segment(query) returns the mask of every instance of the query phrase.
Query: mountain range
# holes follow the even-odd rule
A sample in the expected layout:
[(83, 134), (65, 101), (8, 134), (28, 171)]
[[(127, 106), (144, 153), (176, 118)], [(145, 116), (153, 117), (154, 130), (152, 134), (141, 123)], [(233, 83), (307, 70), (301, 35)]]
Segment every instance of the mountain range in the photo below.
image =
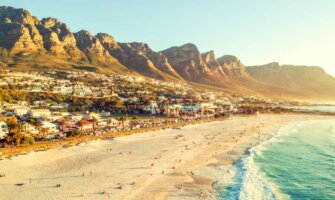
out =
[(54, 18), (45, 18), (40, 20), (24, 9), (2, 6), (0, 10), (0, 66), (13, 69), (36, 70), (87, 70), (101, 73), (128, 74), (148, 77), (166, 81), (177, 81), (213, 87), (239, 93), (254, 94), (275, 97), (326, 99), (335, 99), (335, 78), (325, 73), (322, 68), (316, 67), (280, 65), (276, 63), (260, 66), (245, 67), (237, 57), (228, 54), (217, 58), (212, 50), (202, 54), (195, 45), (190, 43), (157, 52), (150, 48), (148, 44), (139, 42), (125, 43), (119, 43), (110, 35), (106, 33), (100, 33), (93, 35), (84, 29), (75, 33), (64, 23)]

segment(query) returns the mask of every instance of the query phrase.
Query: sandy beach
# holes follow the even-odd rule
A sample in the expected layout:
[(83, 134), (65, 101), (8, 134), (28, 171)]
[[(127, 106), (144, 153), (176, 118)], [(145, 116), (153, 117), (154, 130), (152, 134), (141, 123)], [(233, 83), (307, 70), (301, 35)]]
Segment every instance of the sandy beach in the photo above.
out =
[(228, 120), (192, 125), (176, 129), (169, 129), (144, 133), (107, 140), (92, 141), (68, 148), (54, 149), (41, 152), (32, 152), (26, 155), (17, 156), (0, 161), (0, 174), (6, 175), (0, 178), (0, 199), (107, 199), (214, 199), (212, 185), (219, 177), (216, 171), (231, 165), (241, 155), (245, 153), (246, 149), (258, 143), (271, 137), (271, 130), (286, 124), (301, 121), (330, 118), (326, 116), (282, 114), (283, 115), (266, 115), (242, 117), (236, 117)]

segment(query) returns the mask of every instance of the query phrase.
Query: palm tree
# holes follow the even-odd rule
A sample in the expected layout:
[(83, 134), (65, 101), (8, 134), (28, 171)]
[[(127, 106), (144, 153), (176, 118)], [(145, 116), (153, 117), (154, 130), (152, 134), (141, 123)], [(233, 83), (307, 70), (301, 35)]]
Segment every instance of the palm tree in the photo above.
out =
[(42, 125), (43, 126), (42, 122), (35, 120), (37, 121), (33, 121), (34, 124), (32, 125), (35, 125), (37, 129), (41, 132), (42, 132), (41, 129)]
[(62, 118), (59, 122), (60, 125), (63, 132), (64, 132), (64, 127), (67, 122), (68, 121), (64, 118)]
[(82, 120), (77, 123), (77, 124), (80, 128), (80, 134), (84, 133), (83, 132), (83, 128), (84, 124)]
[(49, 130), (49, 128), (42, 128), (41, 130), (42, 136), (44, 139), (46, 134)]
[(152, 126), (156, 125), (155, 124), (155, 117), (153, 115), (151, 118)]
[(112, 118), (110, 116), (107, 120), (107, 127), (110, 127), (112, 122)]
[(93, 125), (93, 129), (95, 135), (96, 127), (98, 120), (97, 118), (93, 116), (92, 119)]
[(122, 116), (122, 117), (119, 118), (119, 121), (121, 121), (123, 131), (125, 128), (124, 122), (126, 121), (126, 118)]

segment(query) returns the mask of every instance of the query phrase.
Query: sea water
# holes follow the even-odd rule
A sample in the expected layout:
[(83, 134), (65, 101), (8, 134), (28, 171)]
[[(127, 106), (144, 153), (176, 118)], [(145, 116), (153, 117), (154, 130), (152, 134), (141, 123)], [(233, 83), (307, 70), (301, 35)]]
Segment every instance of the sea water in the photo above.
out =
[(234, 166), (235, 170), (232, 183), (218, 188), (218, 199), (224, 199), (233, 200), (237, 199), (246, 200), (263, 200), (281, 199), (304, 200), (335, 200), (335, 120), (324, 120), (318, 121), (301, 122), (280, 128), (273, 137), (250, 149), (248, 154), (241, 157), (237, 161)]
[(335, 105), (321, 105), (319, 106), (286, 106), (283, 108), (296, 109), (310, 111), (314, 111), (331, 112), (335, 112)]

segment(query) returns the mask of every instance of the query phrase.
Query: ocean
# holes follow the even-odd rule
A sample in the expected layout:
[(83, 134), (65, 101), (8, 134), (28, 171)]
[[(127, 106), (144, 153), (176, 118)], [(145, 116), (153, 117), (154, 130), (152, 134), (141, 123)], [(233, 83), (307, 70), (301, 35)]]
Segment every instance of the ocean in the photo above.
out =
[(232, 181), (228, 184), (216, 188), (218, 193), (218, 199), (237, 200), (270, 200), (281, 199), (304, 200), (335, 200), (335, 120), (321, 120), (319, 121), (312, 121), (295, 123), (277, 129), (275, 135), (269, 139), (248, 150), (248, 154), (240, 157), (234, 165), (231, 173), (226, 173), (232, 175)]
[(285, 108), (296, 109), (311, 111), (316, 111), (331, 112), (335, 112), (335, 105), (321, 105), (319, 106), (285, 106)]

